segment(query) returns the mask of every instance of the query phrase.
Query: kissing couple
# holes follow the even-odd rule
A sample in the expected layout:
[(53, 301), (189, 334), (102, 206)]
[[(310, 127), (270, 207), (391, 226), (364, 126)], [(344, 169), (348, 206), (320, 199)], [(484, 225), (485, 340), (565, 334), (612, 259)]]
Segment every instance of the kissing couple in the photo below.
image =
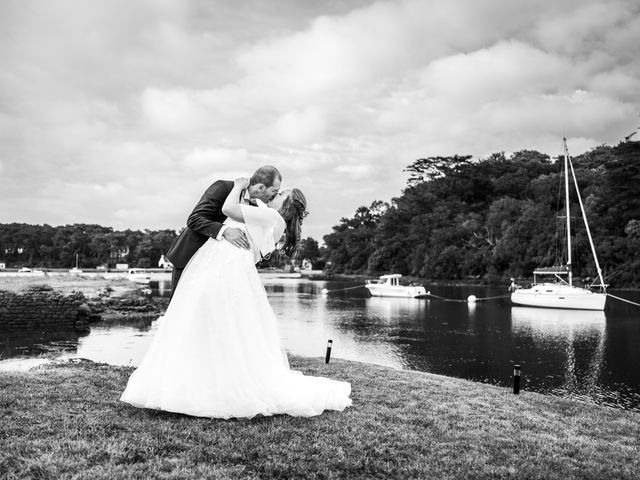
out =
[(349, 383), (320, 377), (307, 376), (290, 369), (286, 353), (282, 347), (276, 317), (270, 305), (255, 264), (273, 251), (284, 235), (281, 251), (291, 257), (299, 245), (302, 221), (306, 214), (306, 198), (298, 188), (280, 191), (282, 176), (274, 166), (262, 166), (249, 178), (239, 178), (234, 181), (218, 180), (207, 189), (187, 220), (187, 225), (166, 255), (174, 266), (172, 281), (173, 295), (164, 316), (160, 317), (158, 329), (142, 362), (132, 374), (120, 399), (133, 406), (212, 418), (248, 418), (281, 414), (305, 417), (319, 415), (325, 410), (343, 410), (351, 404)]

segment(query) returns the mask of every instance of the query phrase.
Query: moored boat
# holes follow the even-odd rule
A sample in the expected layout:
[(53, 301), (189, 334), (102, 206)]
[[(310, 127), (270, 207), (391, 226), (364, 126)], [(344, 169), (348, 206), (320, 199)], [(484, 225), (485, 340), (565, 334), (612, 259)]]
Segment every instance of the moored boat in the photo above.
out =
[(23, 268), (19, 269), (17, 273), (20, 274), (35, 276), (44, 276), (45, 272), (41, 270), (35, 269), (31, 269), (27, 267), (21, 267)]
[(127, 277), (130, 281), (137, 283), (143, 284), (147, 284), (150, 282), (151, 276), (146, 270), (138, 268), (133, 268), (128, 270)]
[[(606, 288), (591, 235), (585, 211), (579, 191), (575, 174), (567, 148), (566, 139), (563, 139), (564, 151), (564, 176), (566, 223), (567, 259), (566, 264), (554, 267), (538, 268), (534, 270), (534, 280), (531, 288), (522, 288), (512, 285), (511, 302), (518, 305), (537, 307), (575, 309), (584, 310), (604, 310), (607, 296)], [(573, 284), (571, 233), (571, 217), (569, 195), (569, 177), (570, 173), (572, 177), (585, 228), (589, 241), (600, 284), (591, 287), (599, 287), (601, 291), (596, 293), (588, 288), (578, 287)], [(555, 281), (538, 283), (537, 279), (538, 275), (554, 276)]]
[(372, 296), (381, 297), (404, 297), (413, 298), (426, 295), (426, 291), (423, 286), (411, 285), (400, 285), (399, 280), (403, 275), (400, 274), (381, 275), (377, 281), (367, 281), (365, 286)]
[(597, 293), (587, 289), (571, 285), (560, 283), (551, 283), (547, 282), (535, 284), (530, 288), (525, 289), (523, 288), (515, 290), (511, 295), (511, 300), (514, 304), (535, 307), (556, 308), (590, 310), (604, 310), (606, 301), (606, 294)]

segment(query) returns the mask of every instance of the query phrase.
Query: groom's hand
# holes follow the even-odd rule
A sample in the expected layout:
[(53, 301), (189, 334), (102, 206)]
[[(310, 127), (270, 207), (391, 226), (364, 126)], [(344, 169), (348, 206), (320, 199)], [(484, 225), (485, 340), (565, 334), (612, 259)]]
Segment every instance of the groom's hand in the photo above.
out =
[(229, 242), (237, 247), (249, 250), (250, 246), (249, 242), (245, 234), (241, 229), (235, 228), (226, 228), (223, 233), (222, 237)]

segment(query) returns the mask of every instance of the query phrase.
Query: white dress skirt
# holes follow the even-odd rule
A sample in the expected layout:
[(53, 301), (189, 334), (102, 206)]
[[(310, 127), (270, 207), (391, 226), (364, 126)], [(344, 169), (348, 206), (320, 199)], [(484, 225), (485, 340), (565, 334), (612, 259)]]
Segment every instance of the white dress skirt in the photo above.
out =
[(316, 416), (327, 410), (343, 410), (351, 404), (349, 383), (321, 377), (307, 376), (290, 369), (281, 342), (276, 318), (254, 264), (255, 251), (242, 250), (223, 240), (209, 239), (198, 251), (185, 269), (165, 315), (159, 319), (158, 330), (146, 355), (131, 377), (120, 399), (133, 406), (212, 418), (249, 418), (259, 415), (289, 414), (295, 416)]

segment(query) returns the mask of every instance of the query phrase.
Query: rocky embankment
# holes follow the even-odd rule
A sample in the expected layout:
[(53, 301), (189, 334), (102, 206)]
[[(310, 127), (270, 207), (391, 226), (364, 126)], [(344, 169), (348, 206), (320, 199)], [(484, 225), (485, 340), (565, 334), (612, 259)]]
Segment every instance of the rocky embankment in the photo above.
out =
[(116, 291), (111, 288), (107, 287), (96, 296), (86, 302), (91, 311), (92, 315), (98, 316), (100, 320), (106, 321), (125, 318), (129, 316), (160, 316), (166, 309), (169, 302), (169, 298), (163, 297), (152, 296), (150, 289), (143, 287), (137, 287), (123, 291)]
[(44, 330), (75, 329), (79, 336), (90, 332), (90, 324), (101, 321), (120, 320), (143, 316), (160, 316), (166, 309), (170, 299), (151, 295), (151, 290), (146, 286), (137, 285), (125, 280), (110, 281), (102, 279), (86, 279), (46, 278), (37, 283), (33, 282), (3, 280), (0, 284), (0, 329), (5, 330)]

